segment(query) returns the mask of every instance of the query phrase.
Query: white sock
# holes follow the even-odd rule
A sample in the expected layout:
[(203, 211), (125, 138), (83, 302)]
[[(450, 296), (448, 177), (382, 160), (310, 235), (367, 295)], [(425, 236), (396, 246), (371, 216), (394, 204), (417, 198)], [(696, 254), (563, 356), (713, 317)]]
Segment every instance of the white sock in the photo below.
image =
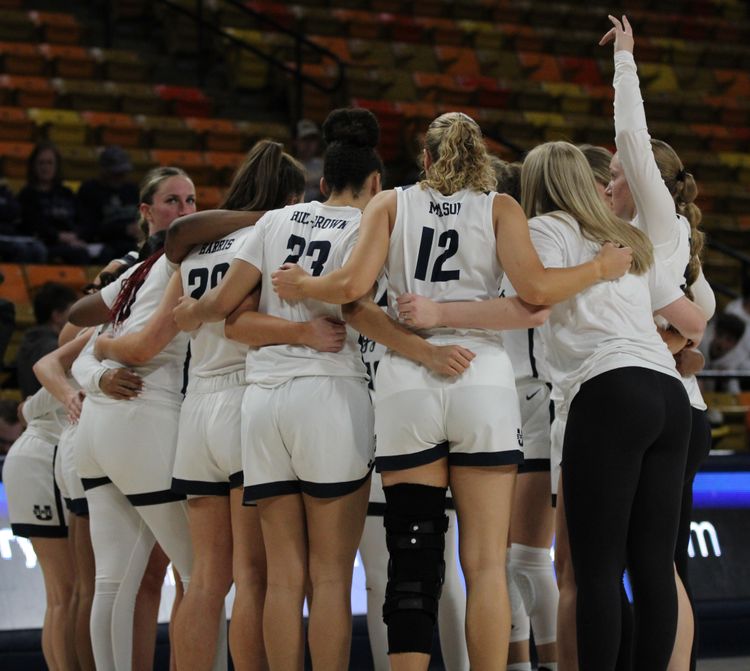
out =
[(532, 671), (531, 661), (527, 661), (525, 662), (520, 662), (512, 664), (507, 664), (507, 671)]

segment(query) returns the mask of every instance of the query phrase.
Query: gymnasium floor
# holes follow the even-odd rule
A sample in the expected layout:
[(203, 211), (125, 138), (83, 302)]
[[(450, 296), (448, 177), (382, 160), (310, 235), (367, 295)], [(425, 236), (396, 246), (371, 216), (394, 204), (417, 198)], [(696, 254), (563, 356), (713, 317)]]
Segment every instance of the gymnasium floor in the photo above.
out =
[(750, 668), (750, 657), (742, 658), (729, 658), (713, 659), (699, 660), (697, 666), (697, 671), (748, 671)]

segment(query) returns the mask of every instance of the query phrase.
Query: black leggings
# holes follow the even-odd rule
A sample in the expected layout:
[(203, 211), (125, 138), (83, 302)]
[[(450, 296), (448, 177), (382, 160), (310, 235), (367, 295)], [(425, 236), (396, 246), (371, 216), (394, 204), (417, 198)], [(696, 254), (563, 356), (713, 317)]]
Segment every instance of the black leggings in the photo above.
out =
[[(675, 565), (686, 591), (692, 607), (693, 603), (692, 593), (689, 582), (688, 567), (688, 546), (690, 538), (690, 526), (692, 518), (693, 498), (693, 484), (697, 471), (710, 452), (711, 444), (711, 430), (706, 411), (691, 408), (692, 412), (692, 428), (690, 436), (682, 495), (681, 507), (675, 558)], [(690, 670), (695, 671), (696, 665), (697, 633), (698, 619), (694, 617), (694, 634)]]
[(633, 667), (639, 671), (665, 671), (670, 658), (676, 633), (677, 604), (673, 565), (691, 419), (689, 401), (680, 380), (646, 368), (628, 367), (606, 372), (584, 383), (571, 404), (563, 447), (564, 498), (573, 567), (577, 585), (577, 628), (580, 671), (610, 671), (615, 668), (620, 641), (621, 623), (620, 591), (623, 569), (629, 569), (634, 598), (634, 632)]

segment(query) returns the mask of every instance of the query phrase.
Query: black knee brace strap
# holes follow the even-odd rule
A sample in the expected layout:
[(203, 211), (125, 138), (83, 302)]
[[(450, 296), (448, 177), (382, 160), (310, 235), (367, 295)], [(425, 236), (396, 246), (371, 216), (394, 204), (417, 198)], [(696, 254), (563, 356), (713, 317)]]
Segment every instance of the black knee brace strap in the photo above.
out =
[[(387, 507), (384, 519), (389, 556), (388, 581), (382, 615), (388, 628), (389, 652), (423, 652), (429, 654), (445, 572), (445, 563), (443, 558), (448, 520), (444, 513), (445, 489), (420, 485), (398, 485), (386, 488)], [(396, 492), (387, 492), (399, 488)]]

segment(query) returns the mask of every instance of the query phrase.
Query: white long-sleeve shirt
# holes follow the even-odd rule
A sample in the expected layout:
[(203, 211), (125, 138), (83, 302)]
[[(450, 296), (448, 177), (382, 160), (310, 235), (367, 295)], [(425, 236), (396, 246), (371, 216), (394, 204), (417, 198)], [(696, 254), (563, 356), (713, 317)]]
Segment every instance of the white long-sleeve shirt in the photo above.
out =
[[(681, 286), (685, 284), (685, 270), (690, 259), (690, 225), (686, 218), (676, 213), (674, 200), (663, 180), (653, 153), (635, 62), (632, 53), (618, 50), (614, 55), (615, 71), (613, 83), (615, 91), (614, 106), (616, 142), (619, 158), (636, 207), (636, 215), (631, 223), (645, 232), (652, 241), (656, 262), (662, 266), (674, 282)], [(715, 297), (702, 272), (691, 286), (695, 302), (705, 311), (707, 320), (711, 318), (715, 310)], [(693, 406), (699, 409), (706, 408), (695, 377), (691, 376), (682, 379)]]

